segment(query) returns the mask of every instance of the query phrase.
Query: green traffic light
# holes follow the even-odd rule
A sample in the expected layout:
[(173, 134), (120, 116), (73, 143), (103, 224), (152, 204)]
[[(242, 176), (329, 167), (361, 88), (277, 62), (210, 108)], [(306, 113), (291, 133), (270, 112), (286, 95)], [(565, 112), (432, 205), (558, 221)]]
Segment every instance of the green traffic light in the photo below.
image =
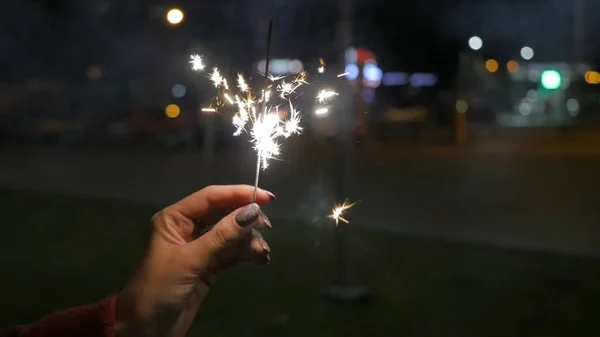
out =
[(559, 72), (555, 70), (547, 70), (542, 72), (541, 77), (541, 83), (543, 88), (550, 90), (554, 90), (560, 88), (560, 87), (562, 83), (562, 78)]

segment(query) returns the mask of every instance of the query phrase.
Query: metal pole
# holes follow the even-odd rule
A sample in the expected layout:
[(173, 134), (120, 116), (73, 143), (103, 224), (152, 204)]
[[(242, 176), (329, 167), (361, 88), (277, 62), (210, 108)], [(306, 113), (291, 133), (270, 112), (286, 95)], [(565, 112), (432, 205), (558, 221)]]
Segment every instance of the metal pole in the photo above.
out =
[(584, 57), (584, 52), (585, 44), (584, 40), (585, 38), (584, 34), (585, 30), (585, 17), (584, 19), (585, 11), (585, 0), (575, 0), (574, 5), (574, 45), (574, 64), (575, 66), (583, 61)]
[[(351, 170), (353, 166), (353, 160), (352, 156), (355, 118), (354, 103), (354, 92), (347, 85), (341, 94), (338, 106), (340, 114), (340, 138), (338, 155), (336, 157), (336, 175), (337, 183), (335, 189), (336, 198), (341, 201), (347, 197), (348, 187), (351, 181)], [(349, 254), (348, 228), (344, 223), (335, 228), (336, 267), (335, 282), (325, 289), (325, 294), (333, 299), (342, 300), (357, 300), (365, 298), (368, 294), (367, 288), (360, 285), (355, 281)], [(340, 14), (340, 20), (338, 34), (339, 44), (341, 55), (345, 55), (345, 50), (351, 46), (352, 38), (352, 0), (339, 0)], [(341, 61), (345, 65), (345, 57)]]
[(213, 172), (213, 163), (215, 146), (216, 142), (215, 140), (216, 136), (215, 127), (215, 112), (201, 112), (202, 116), (204, 119), (204, 130), (203, 149), (202, 153), (205, 171), (204, 175), (207, 175), (207, 181), (210, 182), (212, 178)]
[(457, 110), (456, 103), (459, 100), (463, 100), (467, 97), (463, 97), (465, 90), (465, 81), (470, 80), (470, 71), (465, 74), (465, 73), (470, 66), (472, 59), (462, 51), (459, 53), (458, 68), (458, 73), (456, 83), (456, 94), (454, 98), (453, 115), (453, 119), (452, 123), (453, 127), (452, 134), (454, 143), (459, 145), (464, 144), (467, 140), (467, 112), (461, 112)]
[[(580, 64), (584, 62), (585, 54), (585, 0), (574, 0), (573, 26), (574, 42), (574, 54), (570, 77), (572, 82), (579, 75), (578, 69)], [(565, 109), (563, 104), (561, 104), (563, 113), (563, 116), (566, 115), (567, 127), (572, 124), (574, 117), (564, 113)], [(581, 91), (581, 82), (577, 80), (578, 86), (577, 90)], [(562, 100), (561, 103), (565, 103)]]

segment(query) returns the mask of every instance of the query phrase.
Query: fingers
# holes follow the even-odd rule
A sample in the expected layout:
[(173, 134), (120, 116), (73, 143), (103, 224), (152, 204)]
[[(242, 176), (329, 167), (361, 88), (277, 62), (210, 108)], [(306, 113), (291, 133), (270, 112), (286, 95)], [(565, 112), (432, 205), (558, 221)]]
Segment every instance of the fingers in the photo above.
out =
[[(209, 213), (219, 212), (225, 210), (228, 212), (233, 209), (246, 205), (251, 202), (254, 191), (254, 186), (246, 185), (216, 185), (209, 186), (198, 191), (170, 206), (173, 210), (179, 212), (189, 219), (198, 219)], [(258, 189), (256, 195), (256, 203), (261, 204), (265, 204), (276, 198), (271, 192), (260, 189)]]
[(264, 238), (261, 233), (254, 229), (252, 231), (252, 238), (250, 242), (250, 255), (249, 259), (256, 262), (256, 263), (263, 264), (270, 262), (270, 254), (271, 250), (267, 242)]
[[(228, 267), (243, 261), (252, 261), (261, 264), (267, 264), (270, 260), (270, 252), (271, 250), (267, 242), (259, 231), (255, 229), (252, 229), (250, 234), (239, 241), (232, 248), (236, 250), (231, 251), (232, 255), (223, 256), (221, 253), (218, 257), (227, 259), (225, 266)], [(227, 250), (228, 254), (229, 250)]]
[(262, 212), (258, 204), (253, 203), (236, 210), (225, 217), (206, 233), (191, 243), (200, 253), (217, 254), (224, 249), (238, 242), (238, 241), (251, 233), (253, 229), (264, 225), (270, 227), (270, 221)]

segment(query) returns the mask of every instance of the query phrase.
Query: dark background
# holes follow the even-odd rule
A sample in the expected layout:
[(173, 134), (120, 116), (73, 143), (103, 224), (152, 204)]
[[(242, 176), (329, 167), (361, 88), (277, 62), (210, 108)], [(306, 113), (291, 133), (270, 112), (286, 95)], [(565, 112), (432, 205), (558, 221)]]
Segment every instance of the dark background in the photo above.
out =
[[(350, 86), (333, 76), (344, 68), (338, 35), (343, 1), (322, 0), (118, 1), (18, 1), (3, 3), (0, 12), (0, 222), (0, 329), (36, 320), (53, 311), (98, 300), (121, 290), (143, 251), (149, 218), (159, 209), (209, 184), (253, 183), (256, 154), (244, 136), (233, 138), (229, 115), (199, 113), (198, 109), (212, 103), (216, 92), (203, 75), (190, 71), (189, 54), (198, 53), (230, 75), (240, 71), (257, 81), (254, 63), (265, 58), (268, 21), (273, 19), (272, 58), (301, 59), (310, 76), (305, 97), (299, 100), (305, 133), (283, 143), (282, 156), (261, 174), (260, 187), (273, 191), (279, 198), (265, 209), (275, 228), (265, 234), (273, 251), (271, 266), (243, 266), (222, 277), (202, 308), (190, 334), (196, 336), (564, 336), (597, 336), (600, 295), (600, 210), (600, 142), (598, 85), (586, 84), (582, 74), (576, 74), (560, 102), (575, 96), (581, 101), (581, 114), (554, 124), (518, 127), (503, 125), (495, 118), (503, 114), (527, 121), (511, 105), (537, 84), (524, 88), (511, 82), (504, 64), (513, 58), (523, 66), (539, 63), (549, 66), (587, 63), (593, 71), (599, 56), (597, 14), (600, 2), (592, 0), (455, 0), (353, 1), (351, 46), (372, 50), (383, 72), (426, 72), (438, 75), (438, 84), (428, 88), (379, 86), (371, 105), (349, 99)], [(315, 117), (312, 91), (323, 85), (335, 86), (341, 94), (329, 116)], [(426, 106), (427, 120), (393, 123), (384, 118), (389, 110)], [(347, 214), (350, 224), (337, 227), (328, 217), (334, 204), (347, 199), (360, 202)], [(326, 291), (332, 284), (369, 290), (361, 300), (342, 301)], [(183, 9), (186, 19), (179, 25), (168, 25), (164, 16), (173, 6)], [(364, 129), (344, 129), (343, 117), (363, 115)], [(467, 77), (459, 61), (466, 59), (483, 70), (484, 75)], [(502, 69), (492, 75), (485, 72), (483, 61), (494, 57)], [(525, 63), (518, 54), (524, 44), (535, 49), (534, 60)], [(174, 102), (181, 107), (181, 116), (167, 119), (164, 107)], [(176, 100), (170, 92), (174, 83), (185, 84), (188, 94)], [(472, 52), (466, 43), (475, 34), (483, 39), (483, 49)], [(314, 76), (321, 57), (328, 68), (324, 77)], [(470, 104), (466, 115), (458, 113), (457, 101)], [(584, 5), (583, 15), (577, 15), (576, 5)]]

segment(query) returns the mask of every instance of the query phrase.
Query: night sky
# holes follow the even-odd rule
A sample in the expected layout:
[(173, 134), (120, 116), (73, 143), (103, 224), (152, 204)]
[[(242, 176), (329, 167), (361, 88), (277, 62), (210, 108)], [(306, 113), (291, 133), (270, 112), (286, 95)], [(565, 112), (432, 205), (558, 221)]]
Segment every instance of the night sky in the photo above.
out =
[[(0, 14), (0, 75), (4, 80), (40, 76), (63, 77), (80, 76), (91, 63), (115, 69), (115, 73), (135, 75), (149, 71), (157, 71), (178, 61), (191, 50), (201, 49), (235, 66), (254, 62), (264, 50), (266, 23), (272, 17), (275, 21), (273, 47), (274, 57), (296, 57), (307, 61), (321, 57), (336, 62), (339, 56), (335, 39), (339, 0), (280, 0), (262, 1), (240, 0), (164, 2), (160, 1), (123, 0), (119, 1), (96, 0), (78, 1), (21, 0), (8, 2)], [(480, 35), (484, 41), (483, 55), (503, 60), (518, 57), (518, 50), (525, 44), (534, 47), (537, 61), (573, 60), (574, 1), (558, 0), (407, 0), (403, 1), (375, 0), (355, 0), (355, 15), (353, 25), (355, 45), (370, 48), (377, 53), (380, 64), (385, 70), (406, 71), (428, 71), (451, 74), (455, 70), (458, 50), (465, 47), (469, 36)], [(592, 14), (600, 9), (600, 3), (587, 0), (585, 6), (586, 59), (593, 60), (599, 48), (593, 43), (597, 35)], [(164, 11), (171, 6), (179, 6), (186, 11), (186, 20), (179, 28), (165, 25)]]

